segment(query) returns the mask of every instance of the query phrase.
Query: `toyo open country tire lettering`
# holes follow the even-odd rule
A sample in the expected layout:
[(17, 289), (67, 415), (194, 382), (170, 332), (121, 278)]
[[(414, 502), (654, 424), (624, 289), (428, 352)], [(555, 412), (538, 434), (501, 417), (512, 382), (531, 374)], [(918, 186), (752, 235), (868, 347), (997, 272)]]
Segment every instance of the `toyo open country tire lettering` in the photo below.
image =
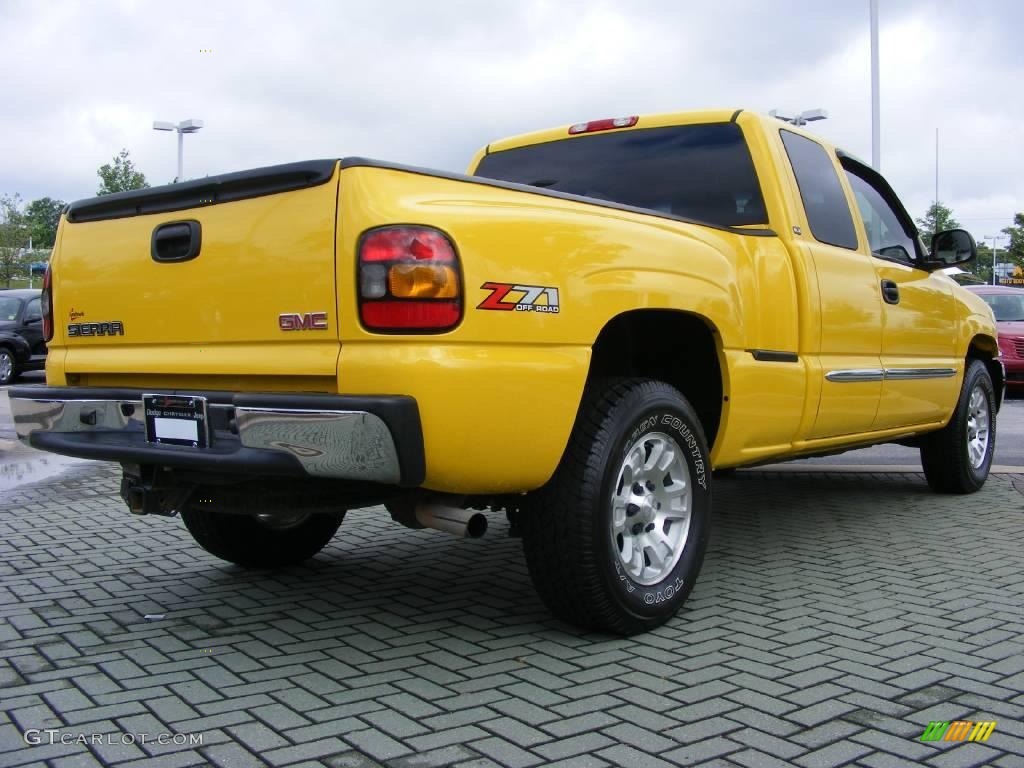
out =
[(647, 631), (665, 622), (679, 610), (694, 585), (702, 563), (710, 531), (711, 479), (706, 440), (694, 410), (678, 391), (665, 383), (643, 379), (601, 380), (588, 387), (562, 462), (547, 485), (527, 498), (521, 517), (524, 549), (531, 577), (543, 601), (557, 617), (586, 628), (625, 634)]
[(971, 493), (979, 490), (987, 479), (993, 458), (996, 435), (996, 402), (994, 385), (985, 366), (980, 360), (968, 360), (961, 392), (953, 415), (946, 427), (925, 437), (921, 445), (921, 458), (926, 479), (933, 490), (942, 493)]
[(315, 555), (331, 540), (341, 523), (340, 515), (319, 513), (299, 514), (289, 517), (217, 512), (202, 508), (202, 501), (197, 499), (187, 503), (181, 514), (184, 524), (197, 543), (208, 552), (221, 559), (249, 568), (273, 568), (298, 564)]

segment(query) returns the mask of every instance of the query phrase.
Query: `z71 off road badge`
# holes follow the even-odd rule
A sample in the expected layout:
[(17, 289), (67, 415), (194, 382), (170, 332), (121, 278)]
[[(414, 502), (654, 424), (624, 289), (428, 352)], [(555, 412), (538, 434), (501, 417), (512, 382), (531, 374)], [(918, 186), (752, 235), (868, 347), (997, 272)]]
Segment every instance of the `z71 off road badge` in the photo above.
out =
[(560, 312), (559, 295), (558, 287), (550, 287), (529, 285), (486, 282), (480, 288), (492, 292), (476, 308), (485, 310), (528, 311), (556, 314)]

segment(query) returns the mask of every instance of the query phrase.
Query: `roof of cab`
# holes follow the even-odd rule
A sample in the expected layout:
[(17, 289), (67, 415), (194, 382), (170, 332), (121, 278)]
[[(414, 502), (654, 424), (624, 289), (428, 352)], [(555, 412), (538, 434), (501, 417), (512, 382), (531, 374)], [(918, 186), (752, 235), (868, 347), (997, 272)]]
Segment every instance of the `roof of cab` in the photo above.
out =
[[(858, 158), (840, 149), (821, 137), (807, 130), (805, 126), (796, 126), (765, 114), (739, 108), (712, 109), (639, 115), (636, 123), (631, 126), (601, 130), (600, 133), (608, 133), (683, 125), (733, 122), (750, 127), (756, 123), (766, 131), (784, 129), (804, 136), (822, 145), (831, 153), (836, 153), (866, 165)], [(467, 170), (468, 175), (473, 175), (485, 155), (493, 153), (537, 144), (596, 135), (592, 132), (569, 133), (569, 128), (580, 123), (574, 123), (499, 139), (481, 148), (472, 159)]]
[[(796, 126), (765, 114), (739, 108), (711, 109), (640, 115), (634, 125), (620, 128), (606, 129), (599, 132), (606, 133), (672, 126), (708, 123), (737, 122), (745, 123), (756, 122), (791, 131), (808, 137), (834, 151), (839, 149), (820, 136), (809, 131), (803, 126)], [(493, 141), (478, 152), (479, 156), (505, 150), (554, 141), (588, 136), (594, 134), (585, 132), (570, 134), (568, 129), (579, 123), (574, 123), (512, 136)], [(848, 153), (844, 153), (853, 159), (857, 159)]]
[[(737, 118), (743, 110), (733, 108), (640, 115), (635, 126), (606, 130), (601, 133), (689, 124), (728, 122)], [(489, 144), (486, 149), (488, 153), (569, 138), (575, 138), (592, 134), (582, 133), (570, 135), (568, 130), (575, 123), (499, 139)]]

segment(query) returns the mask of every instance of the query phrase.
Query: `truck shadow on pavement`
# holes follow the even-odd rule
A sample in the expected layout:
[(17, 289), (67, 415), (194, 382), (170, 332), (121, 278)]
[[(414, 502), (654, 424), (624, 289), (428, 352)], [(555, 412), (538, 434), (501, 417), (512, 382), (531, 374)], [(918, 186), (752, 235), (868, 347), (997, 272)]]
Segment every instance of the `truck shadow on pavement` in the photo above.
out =
[[(436, 531), (411, 531), (392, 522), (383, 507), (350, 511), (330, 546), (304, 565), (277, 571), (247, 570), (220, 562), (202, 553), (182, 530), (184, 545), (177, 557), (191, 561), (193, 597), (206, 598), (216, 592), (239, 609), (239, 617), (253, 613), (242, 608), (247, 599), (259, 602), (258, 612), (271, 622), (293, 615), (297, 603), (310, 608), (337, 629), (359, 627), (369, 635), (390, 636), (398, 630), (384, 631), (386, 625), (403, 628), (469, 626), (488, 631), (505, 628), (517, 633), (542, 630), (584, 637), (585, 632), (550, 618), (533, 590), (518, 540), (507, 538), (508, 525), (503, 514), (489, 513), (489, 534), (481, 540), (460, 540)], [(862, 582), (867, 569), (898, 569), (920, 556), (922, 529), (927, 529), (941, 547), (956, 524), (934, 513), (935, 497), (919, 475), (773, 476), (744, 473), (715, 484), (715, 523), (703, 571), (690, 601), (698, 605), (738, 586), (766, 595), (799, 582), (804, 590), (821, 589), (820, 598), (849, 590), (848, 580)], [(199, 620), (205, 630), (230, 633), (237, 622), (225, 616), (221, 621)], [(684, 631), (688, 610), (684, 610), (672, 625)], [(187, 599), (188, 587), (177, 587), (175, 594)], [(281, 613), (266, 613), (276, 605)]]

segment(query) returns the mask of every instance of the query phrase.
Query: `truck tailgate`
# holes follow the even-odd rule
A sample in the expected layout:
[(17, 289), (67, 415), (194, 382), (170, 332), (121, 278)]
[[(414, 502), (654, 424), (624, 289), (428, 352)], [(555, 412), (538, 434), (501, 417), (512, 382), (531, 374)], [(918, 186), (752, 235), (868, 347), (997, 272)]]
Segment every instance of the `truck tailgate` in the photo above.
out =
[(74, 203), (66, 216), (54, 261), (54, 348), (64, 347), (63, 370), (87, 385), (227, 386), (236, 389), (333, 389), (339, 348), (335, 275), (335, 235), (338, 174), (335, 161), (311, 161)]

